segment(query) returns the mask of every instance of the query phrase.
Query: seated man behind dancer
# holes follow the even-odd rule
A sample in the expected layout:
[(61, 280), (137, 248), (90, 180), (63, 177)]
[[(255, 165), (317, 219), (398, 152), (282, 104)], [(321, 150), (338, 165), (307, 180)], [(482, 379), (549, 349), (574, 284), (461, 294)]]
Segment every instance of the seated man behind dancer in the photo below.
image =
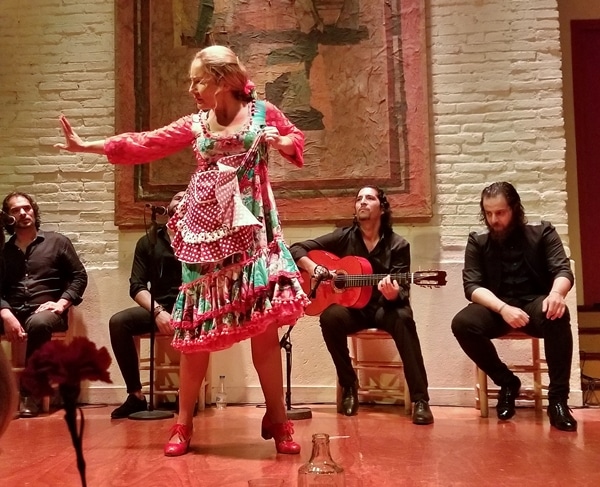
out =
[[(150, 314), (151, 297), (148, 285), (151, 281), (152, 271), (156, 272), (154, 292), (154, 322), (158, 332), (170, 335), (174, 332), (170, 323), (173, 305), (178, 294), (181, 281), (181, 263), (175, 258), (166, 226), (158, 226), (156, 243), (153, 254), (149, 235), (144, 235), (138, 240), (135, 250), (130, 279), (130, 295), (139, 306), (120, 311), (111, 317), (109, 325), (111, 343), (115, 357), (126, 384), (128, 396), (125, 402), (111, 413), (111, 419), (127, 418), (132, 413), (147, 410), (147, 401), (142, 391), (137, 350), (133, 336), (151, 333)], [(180, 191), (172, 199), (167, 209), (167, 213), (170, 217), (185, 193)]]
[[(88, 281), (87, 273), (69, 238), (59, 233), (40, 230), (41, 220), (39, 206), (33, 197), (27, 193), (15, 191), (7, 195), (2, 203), (2, 211), (10, 216), (10, 224), (6, 224), (6, 230), (11, 236), (3, 250), (4, 267), (1, 287), (0, 308), (0, 333), (4, 333), (9, 342), (26, 341), (26, 361), (37, 350), (52, 338), (52, 333), (68, 330), (68, 307), (80, 304)], [(21, 417), (31, 417), (39, 415), (40, 403), (22, 386), (20, 392), (21, 397), (20, 412)]]
[(341, 401), (337, 411), (347, 416), (356, 415), (359, 407), (357, 391), (358, 383), (357, 376), (352, 367), (347, 342), (347, 336), (360, 330), (376, 327), (389, 333), (395, 342), (403, 362), (411, 399), (414, 403), (412, 422), (421, 425), (431, 424), (434, 420), (429, 406), (428, 383), (415, 323), (409, 300), (409, 284), (400, 285), (388, 275), (410, 271), (410, 245), (404, 238), (393, 232), (391, 224), (391, 209), (383, 190), (373, 186), (365, 186), (358, 192), (355, 202), (354, 224), (350, 227), (338, 229), (329, 234), (292, 245), (291, 252), (298, 265), (310, 275), (316, 276), (323, 272), (328, 272), (307, 256), (308, 252), (314, 250), (328, 251), (338, 257), (355, 256), (366, 258), (370, 263), (374, 274), (388, 274), (375, 286), (369, 303), (363, 309), (354, 309), (335, 304), (330, 305), (320, 316), (320, 324), (326, 345), (332, 357), (342, 391)]
[(548, 396), (549, 404), (547, 412), (552, 426), (565, 431), (575, 431), (578, 426), (567, 405), (573, 345), (569, 312), (565, 304), (565, 298), (572, 286), (574, 277), (559, 235), (550, 223), (528, 224), (519, 194), (509, 182), (495, 182), (482, 191), (480, 203), (480, 218), (487, 228), (487, 232), (470, 234), (466, 245), (463, 281), (465, 296), (471, 303), (457, 314), (452, 321), (452, 330), (463, 350), (500, 388), (497, 406), (497, 415), (500, 420), (509, 420), (515, 413), (515, 400), (519, 393), (521, 382), (500, 359), (491, 339), (502, 336), (515, 329), (543, 339), (550, 381)]

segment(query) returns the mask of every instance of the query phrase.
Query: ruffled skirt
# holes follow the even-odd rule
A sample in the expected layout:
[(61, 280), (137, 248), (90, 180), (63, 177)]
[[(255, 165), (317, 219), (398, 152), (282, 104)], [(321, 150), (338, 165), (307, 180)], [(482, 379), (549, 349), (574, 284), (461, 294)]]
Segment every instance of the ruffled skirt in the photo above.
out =
[(280, 240), (275, 240), (254, 255), (237, 254), (219, 263), (201, 264), (183, 264), (183, 283), (173, 311), (173, 322), (175, 329), (173, 347), (183, 352), (215, 351), (225, 349), (242, 340), (261, 334), (270, 326), (293, 325), (304, 314), (304, 310), (309, 301), (298, 280), (299, 273), (286, 245)]

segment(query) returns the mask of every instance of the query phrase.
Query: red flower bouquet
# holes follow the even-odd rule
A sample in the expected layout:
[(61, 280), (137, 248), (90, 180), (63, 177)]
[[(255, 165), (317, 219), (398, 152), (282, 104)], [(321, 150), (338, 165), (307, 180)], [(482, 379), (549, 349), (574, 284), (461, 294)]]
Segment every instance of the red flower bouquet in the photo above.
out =
[[(82, 441), (84, 422), (83, 410), (77, 407), (77, 400), (80, 393), (82, 380), (111, 382), (108, 368), (111, 362), (111, 358), (106, 348), (97, 349), (95, 344), (85, 337), (76, 337), (68, 344), (58, 341), (49, 341), (32, 354), (21, 377), (22, 386), (31, 392), (33, 396), (41, 397), (52, 394), (56, 385), (63, 400), (63, 406), (65, 410), (65, 417), (76, 452), (78, 469), (83, 487), (87, 486), (85, 475), (85, 461), (83, 456)], [(80, 416), (79, 429), (77, 425), (77, 415), (78, 411)]]

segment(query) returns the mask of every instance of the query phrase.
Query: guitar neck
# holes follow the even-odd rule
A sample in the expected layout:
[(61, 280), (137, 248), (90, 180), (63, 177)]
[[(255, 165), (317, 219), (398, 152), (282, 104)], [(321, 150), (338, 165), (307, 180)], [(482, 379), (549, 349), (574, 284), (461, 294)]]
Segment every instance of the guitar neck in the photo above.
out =
[(414, 273), (400, 273), (398, 274), (379, 274), (357, 275), (344, 274), (336, 277), (333, 282), (338, 279), (343, 280), (344, 284), (344, 287), (357, 287), (372, 286), (377, 284), (386, 276), (390, 275), (391, 279), (399, 282), (399, 284), (405, 284), (411, 281)]

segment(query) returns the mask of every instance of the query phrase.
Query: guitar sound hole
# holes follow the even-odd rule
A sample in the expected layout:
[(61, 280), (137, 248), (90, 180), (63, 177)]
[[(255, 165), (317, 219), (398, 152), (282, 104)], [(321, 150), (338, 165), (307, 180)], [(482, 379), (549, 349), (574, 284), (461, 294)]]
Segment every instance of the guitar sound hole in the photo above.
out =
[(340, 289), (344, 289), (346, 286), (346, 281), (347, 283), (346, 276), (344, 275), (336, 275), (333, 280), (334, 286), (335, 288)]

